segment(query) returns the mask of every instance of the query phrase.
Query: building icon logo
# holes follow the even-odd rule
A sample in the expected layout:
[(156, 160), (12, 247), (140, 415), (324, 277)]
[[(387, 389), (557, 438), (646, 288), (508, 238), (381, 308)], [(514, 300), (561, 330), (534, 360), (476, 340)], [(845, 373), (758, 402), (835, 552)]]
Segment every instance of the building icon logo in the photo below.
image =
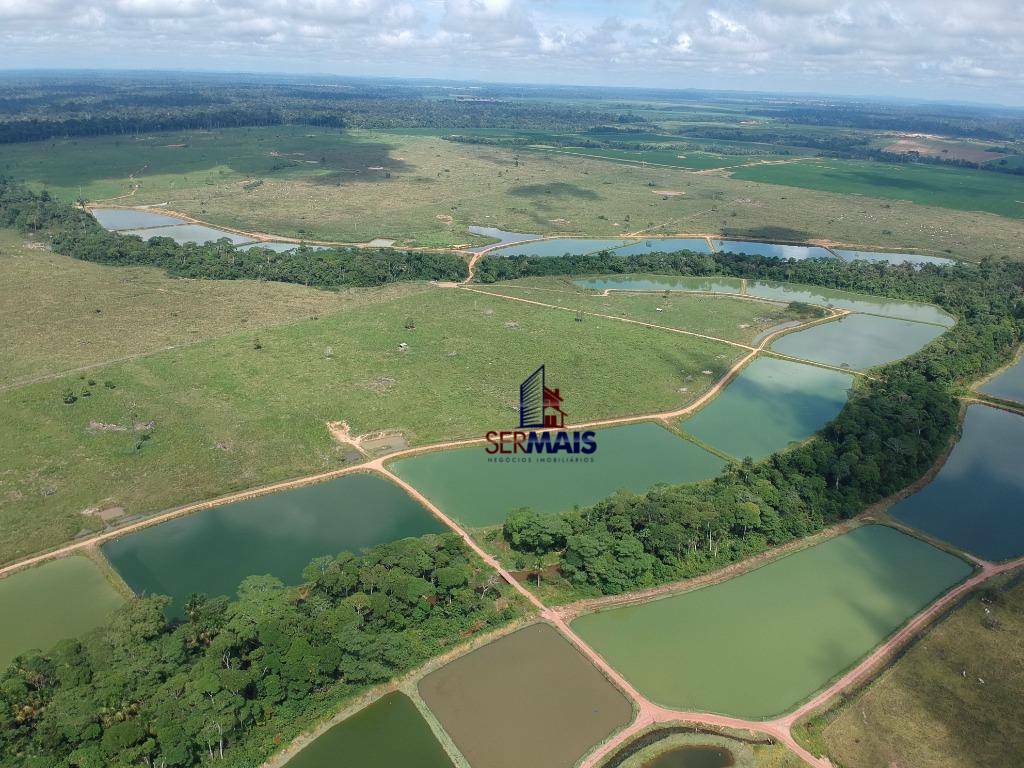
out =
[(546, 387), (545, 368), (543, 364), (520, 384), (519, 427), (524, 428), (563, 429), (566, 415), (562, 408), (562, 397), (559, 389)]

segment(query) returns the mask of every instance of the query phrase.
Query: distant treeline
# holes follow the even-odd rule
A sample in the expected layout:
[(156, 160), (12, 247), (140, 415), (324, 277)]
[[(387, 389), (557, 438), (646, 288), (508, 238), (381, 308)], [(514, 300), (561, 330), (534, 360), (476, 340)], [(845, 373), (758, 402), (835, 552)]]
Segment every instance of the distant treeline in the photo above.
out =
[(686, 275), (716, 275), (795, 282), (938, 304), (958, 318), (957, 324), (916, 355), (878, 370), (878, 379), (857, 381), (842, 412), (810, 442), (755, 463), (747, 459), (713, 480), (701, 483), (658, 487), (644, 494), (619, 494), (589, 507), (549, 518), (524, 509), (510, 514), (504, 526), (504, 536), (519, 556), (519, 565), (531, 566), (556, 555), (561, 573), (579, 594), (612, 594), (703, 574), (853, 516), (871, 504), (915, 482), (934, 464), (955, 432), (959, 405), (954, 390), (1009, 361), (1024, 332), (1024, 263), (988, 260), (977, 266), (913, 267), (829, 259), (796, 261), (732, 254), (673, 253), (624, 257), (605, 254), (578, 257), (485, 259), (477, 272), (482, 281), (532, 275), (568, 275), (643, 272)]
[(302, 572), (300, 585), (291, 588), (272, 576), (251, 576), (242, 583), (235, 598), (192, 596), (183, 607), (185, 619), (169, 623), (164, 612), (168, 597), (133, 599), (98, 629), (45, 650), (25, 653), (0, 673), (0, 765), (21, 768), (188, 768), (201, 765), (257, 766), (317, 720), (334, 713), (359, 692), (400, 675), (472, 636), (516, 618), (520, 609), (508, 586), (471, 554), (457, 534), (447, 533), (380, 545), (361, 555), (345, 554), (317, 558)]
[(269, 280), (328, 288), (347, 286), (376, 286), (404, 280), (460, 280), (468, 275), (467, 265), (463, 258), (453, 253), (361, 248), (336, 248), (323, 250), (302, 248), (284, 254), (262, 249), (240, 250), (225, 242), (202, 245), (177, 243), (165, 236), (147, 240), (106, 231), (85, 211), (50, 196), (47, 192), (36, 193), (7, 179), (0, 178), (0, 226), (44, 233), (50, 238), (55, 251), (82, 260), (105, 264), (156, 266), (175, 276), (192, 278)]

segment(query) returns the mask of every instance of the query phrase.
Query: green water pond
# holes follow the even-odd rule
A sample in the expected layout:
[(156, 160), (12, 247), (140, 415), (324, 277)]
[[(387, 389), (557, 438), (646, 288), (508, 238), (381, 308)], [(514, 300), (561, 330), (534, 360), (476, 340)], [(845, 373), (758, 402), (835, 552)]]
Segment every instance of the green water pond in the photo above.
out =
[(838, 290), (770, 281), (753, 281), (748, 284), (748, 295), (786, 302), (798, 301), (877, 315), (921, 322), (933, 323), (947, 327), (954, 325), (955, 319), (937, 307), (926, 304), (885, 299)]
[(980, 387), (980, 391), (999, 398), (1024, 403), (1024, 356), (1013, 365)]
[(924, 607), (972, 572), (964, 561), (894, 529), (871, 524), (787, 556), (745, 574), (683, 594), (583, 616), (572, 623), (573, 629), (645, 695), (664, 706), (751, 718), (768, 718), (791, 710), (856, 663)]
[(100, 625), (125, 600), (108, 580), (99, 566), (87, 557), (77, 555), (49, 561), (41, 565), (17, 572), (0, 580), (0, 661), (1, 671), (18, 655), (32, 649), (47, 650), (59, 640), (79, 635)]
[(573, 285), (592, 290), (649, 291), (681, 291), (727, 293), (741, 293), (742, 282), (739, 278), (719, 277), (647, 277), (623, 275), (573, 280)]
[(351, 474), (329, 481), (217, 507), (155, 525), (104, 544), (101, 549), (115, 568), (137, 594), (164, 594), (174, 598), (170, 614), (179, 615), (189, 594), (234, 595), (240, 582), (249, 575), (271, 574), (292, 585), (299, 582), (302, 570), (314, 557), (361, 550), (384, 542), (448, 530), (435, 518), (394, 483), (372, 474)]
[(706, 443), (737, 458), (749, 457), (760, 459), (810, 436), (836, 416), (844, 406), (853, 379), (851, 375), (804, 364), (761, 356), (748, 365), (710, 402), (680, 424), (682, 429)]
[(303, 749), (285, 764), (288, 768), (451, 768), (451, 761), (426, 722), (410, 699), (402, 693), (391, 693), (331, 728)]
[(981, 405), (970, 405), (967, 410), (961, 438), (937, 476), (924, 488), (890, 508), (889, 513), (898, 520), (988, 560), (1000, 560), (1024, 555), (1024, 417)]
[(771, 344), (771, 349), (780, 353), (839, 367), (863, 370), (898, 360), (918, 351), (944, 332), (941, 326), (879, 316), (855, 314), (783, 336)]
[(440, 508), (466, 526), (473, 528), (501, 524), (509, 511), (526, 506), (544, 513), (553, 513), (595, 503), (621, 489), (640, 492), (660, 483), (680, 483), (705, 479), (718, 475), (725, 463), (722, 459), (652, 423), (640, 423), (597, 430), (597, 451), (587, 461), (547, 461), (543, 459), (561, 457), (532, 456), (530, 461), (497, 461), (519, 457), (493, 457), (480, 445), (448, 451), (433, 452), (398, 460), (389, 465), (395, 473), (418, 489)]

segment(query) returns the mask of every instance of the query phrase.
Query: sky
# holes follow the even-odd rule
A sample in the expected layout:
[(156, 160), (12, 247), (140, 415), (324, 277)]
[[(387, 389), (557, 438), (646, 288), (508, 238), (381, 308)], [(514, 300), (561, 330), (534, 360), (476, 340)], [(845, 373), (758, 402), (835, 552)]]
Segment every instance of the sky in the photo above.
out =
[(1020, 0), (909, 0), (834, 2), (819, 0), (439, 0), (0, 0), (0, 69), (47, 68), (172, 69), (446, 78), (483, 81), (807, 92), (1024, 105), (1024, 8)]

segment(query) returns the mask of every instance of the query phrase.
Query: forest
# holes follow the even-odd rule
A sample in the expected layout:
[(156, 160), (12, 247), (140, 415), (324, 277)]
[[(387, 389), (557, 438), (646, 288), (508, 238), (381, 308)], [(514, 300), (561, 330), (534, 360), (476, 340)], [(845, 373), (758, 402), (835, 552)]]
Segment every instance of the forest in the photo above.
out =
[(333, 713), (348, 699), (372, 685), (394, 678), (476, 634), (513, 620), (520, 611), (503, 580), (471, 555), (458, 535), (446, 533), (377, 546), (361, 556), (344, 553), (315, 559), (303, 572), (300, 586), (288, 587), (272, 576), (252, 576), (242, 583), (236, 598), (192, 596), (187, 603), (184, 621), (167, 622), (164, 611), (167, 598), (149, 597), (131, 601), (104, 626), (80, 638), (60, 642), (47, 652), (24, 654), (0, 675), (0, 764), (28, 768), (126, 768), (130, 767), (173, 768), (206, 764), (255, 766), (319, 717)]

